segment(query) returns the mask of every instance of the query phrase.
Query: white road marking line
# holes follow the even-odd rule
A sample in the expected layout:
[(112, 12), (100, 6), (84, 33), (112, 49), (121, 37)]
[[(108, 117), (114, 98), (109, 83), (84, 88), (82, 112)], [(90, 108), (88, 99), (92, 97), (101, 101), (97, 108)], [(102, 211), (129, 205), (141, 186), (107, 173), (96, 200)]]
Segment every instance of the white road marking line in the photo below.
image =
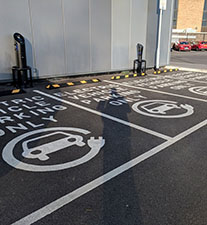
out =
[(184, 98), (198, 101), (207, 102), (207, 100), (197, 98), (193, 97), (189, 97), (189, 96), (182, 95), (171, 93), (166, 92), (162, 91), (160, 91), (152, 89), (146, 88), (135, 86), (125, 84), (112, 81), (104, 80), (103, 81), (103, 82), (112, 83), (112, 84), (116, 84), (132, 88), (139, 89), (143, 90), (157, 93), (162, 94), (173, 96), (180, 97), (180, 98)]
[(198, 130), (206, 125), (207, 125), (207, 120), (205, 120), (200, 123), (187, 130), (176, 136), (170, 140), (163, 143), (157, 146), (135, 158), (116, 168), (100, 177), (77, 189), (56, 200), (34, 212), (19, 220), (12, 224), (13, 225), (31, 224), (38, 221), (39, 220), (61, 208), (80, 197), (89, 192), (100, 186), (119, 175), (153, 156), (162, 151), (168, 147), (179, 141), (189, 135)]
[(165, 140), (170, 140), (173, 138), (168, 136), (146, 128), (140, 126), (126, 121), (112, 116), (95, 110), (79, 105), (60, 98), (54, 96), (43, 92), (38, 90), (35, 90), (33, 91), (39, 94), (43, 95), (58, 101), (72, 106), (86, 111), (106, 118), (114, 121), (125, 125), (136, 129), (154, 136), (161, 138)]
[(207, 125), (207, 119), (194, 126), (179, 134), (173, 138), (173, 141), (177, 142), (178, 141), (186, 137), (194, 132)]

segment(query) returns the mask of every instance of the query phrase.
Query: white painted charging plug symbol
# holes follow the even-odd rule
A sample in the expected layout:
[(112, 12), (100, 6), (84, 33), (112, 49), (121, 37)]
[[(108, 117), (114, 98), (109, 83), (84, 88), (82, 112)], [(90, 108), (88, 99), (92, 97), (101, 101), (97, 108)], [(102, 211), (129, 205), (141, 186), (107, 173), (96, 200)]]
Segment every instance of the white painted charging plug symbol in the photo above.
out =
[[(23, 142), (22, 146), (23, 148), (22, 156), (29, 159), (38, 159), (41, 161), (45, 161), (49, 159), (49, 154), (59, 151), (71, 146), (75, 145), (81, 147), (85, 146), (85, 144), (83, 141), (83, 137), (79, 135), (73, 135), (68, 133), (62, 132), (56, 132), (35, 138), (34, 138), (27, 141)], [(104, 146), (105, 142), (105, 140), (101, 137), (100, 136), (97, 140), (93, 137), (92, 137), (87, 141), (89, 148), (90, 146), (94, 155), (94, 151), (98, 153), (100, 149)], [(28, 145), (35, 141), (36, 141), (50, 137), (54, 136), (57, 135), (66, 136), (64, 137), (59, 139), (48, 143), (37, 146), (38, 147), (29, 148)]]
[(93, 137), (91, 137), (88, 141), (88, 146), (92, 148), (93, 149), (100, 149), (104, 146), (105, 142), (105, 140), (101, 137), (100, 137), (97, 139), (96, 139)]

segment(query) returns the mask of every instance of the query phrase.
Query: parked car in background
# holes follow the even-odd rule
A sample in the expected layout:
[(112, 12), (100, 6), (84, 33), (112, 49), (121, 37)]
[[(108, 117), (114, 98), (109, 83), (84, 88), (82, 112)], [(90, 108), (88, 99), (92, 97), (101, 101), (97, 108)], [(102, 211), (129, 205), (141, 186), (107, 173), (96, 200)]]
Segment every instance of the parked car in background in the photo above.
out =
[(183, 51), (191, 51), (191, 46), (189, 42), (185, 41), (179, 41), (181, 42), (177, 42), (173, 44), (173, 48), (174, 50)]
[(207, 41), (200, 41), (198, 42), (193, 42), (191, 45), (191, 49), (194, 50), (198, 51), (201, 50), (207, 50)]

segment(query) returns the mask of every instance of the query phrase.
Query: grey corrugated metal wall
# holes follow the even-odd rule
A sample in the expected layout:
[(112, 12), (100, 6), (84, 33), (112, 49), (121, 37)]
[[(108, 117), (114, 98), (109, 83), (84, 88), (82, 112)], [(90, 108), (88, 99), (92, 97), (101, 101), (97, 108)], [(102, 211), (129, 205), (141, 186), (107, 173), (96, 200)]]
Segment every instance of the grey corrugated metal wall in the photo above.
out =
[(86, 73), (90, 71), (90, 32), (91, 26), (89, 20), (89, 0), (63, 0), (63, 13), (65, 33), (65, 43), (66, 49), (65, 47), (66, 57), (66, 71), (69, 73), (82, 73), (86, 72)]
[[(19, 32), (27, 38), (27, 50), (28, 64), (35, 69), (33, 75), (39, 77), (44, 77), (81, 74), (89, 73), (131, 69), (133, 60), (136, 56), (136, 43), (139, 42), (145, 46), (144, 56), (146, 56), (148, 68), (154, 66), (154, 62), (157, 36), (157, 24), (158, 20), (157, 9), (158, 0), (17, 0), (0, 0), (0, 50), (0, 80), (10, 79), (11, 75), (11, 68), (15, 63), (13, 40), (12, 36), (14, 32)], [(166, 65), (169, 61), (169, 51), (167, 47), (170, 39), (172, 10), (172, 0), (168, 0), (168, 9), (163, 16), (163, 27), (162, 38), (163, 50), (161, 54), (161, 64)]]
[[(157, 35), (159, 18), (158, 9), (159, 5), (159, 1), (151, 0), (149, 0), (148, 5), (148, 14), (146, 40), (146, 56), (148, 63), (148, 67), (154, 67), (155, 63), (156, 50), (157, 42)], [(167, 3), (167, 10), (163, 12), (162, 26), (161, 37), (161, 43), (160, 62), (160, 66), (164, 66), (168, 64), (169, 64), (170, 56), (170, 52), (171, 34), (172, 28), (173, 12), (174, 0), (168, 0)]]
[(64, 48), (64, 38), (63, 27), (62, 12), (61, 1), (53, 0), (31, 0), (31, 10), (32, 24), (34, 44), (36, 64), (36, 68), (38, 69), (40, 74), (50, 75), (51, 74), (62, 74), (66, 73), (65, 64), (64, 57), (65, 59)]
[[(15, 64), (14, 45), (13, 38), (12, 36), (14, 32), (20, 32), (31, 42), (32, 38), (32, 34), (30, 20), (30, 15), (28, 3), (28, 0), (19, 0), (18, 3), (18, 8), (17, 5), (17, 1), (13, 0), (0, 0), (0, 79), (3, 80), (10, 78), (11, 68)], [(29, 62), (30, 60), (30, 65), (33, 65), (32, 60), (31, 51), (28, 52), (28, 50), (32, 49), (28, 47), (27, 50), (27, 54), (30, 57)]]

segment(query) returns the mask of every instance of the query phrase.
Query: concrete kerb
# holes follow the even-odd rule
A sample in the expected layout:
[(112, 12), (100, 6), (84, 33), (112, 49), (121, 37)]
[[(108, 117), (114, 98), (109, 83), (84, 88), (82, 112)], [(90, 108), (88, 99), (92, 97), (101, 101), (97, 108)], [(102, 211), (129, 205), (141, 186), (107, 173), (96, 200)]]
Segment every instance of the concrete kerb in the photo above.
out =
[(172, 72), (177, 72), (178, 70), (178, 68), (172, 69), (173, 68), (168, 69), (164, 68), (165, 69), (160, 69), (156, 71), (153, 72), (153, 74), (158, 74)]
[(8, 90), (0, 91), (0, 97), (3, 96), (13, 95), (18, 94), (22, 94), (27, 92), (22, 89), (11, 89), (13, 90)]
[(97, 83), (102, 81), (99, 79), (94, 78), (96, 79), (85, 80), (77, 81), (73, 81), (72, 83), (72, 81), (65, 83), (58, 83), (60, 84), (56, 83), (48, 84), (46, 87), (46, 89), (53, 89), (66, 87), (71, 86), (73, 86), (86, 84)]
[(197, 72), (206, 73), (207, 73), (207, 70), (201, 69), (191, 68), (179, 67), (175, 66), (177, 67), (173, 66), (166, 66), (165, 69), (177, 69), (181, 71)]

